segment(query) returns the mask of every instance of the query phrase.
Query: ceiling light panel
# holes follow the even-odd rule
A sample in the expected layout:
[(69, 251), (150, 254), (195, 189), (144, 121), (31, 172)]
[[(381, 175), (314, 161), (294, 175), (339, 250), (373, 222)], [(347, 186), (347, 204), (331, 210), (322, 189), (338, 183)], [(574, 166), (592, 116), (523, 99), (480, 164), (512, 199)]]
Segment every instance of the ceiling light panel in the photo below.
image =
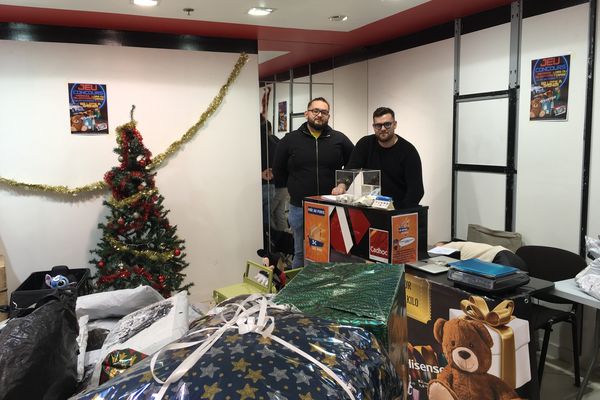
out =
[(254, 7), (249, 9), (247, 13), (250, 15), (255, 16), (265, 16), (271, 14), (275, 9), (263, 7)]
[(159, 0), (131, 0), (132, 4), (140, 6), (147, 7), (157, 6), (159, 2)]

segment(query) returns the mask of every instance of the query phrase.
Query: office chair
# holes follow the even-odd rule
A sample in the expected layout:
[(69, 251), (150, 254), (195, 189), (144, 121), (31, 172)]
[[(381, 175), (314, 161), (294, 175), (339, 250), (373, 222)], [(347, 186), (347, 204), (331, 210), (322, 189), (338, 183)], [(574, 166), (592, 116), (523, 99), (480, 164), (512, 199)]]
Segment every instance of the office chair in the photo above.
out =
[[(581, 305), (547, 294), (541, 294), (534, 297), (543, 301), (556, 304), (571, 304), (571, 309), (567, 311), (557, 310), (538, 304), (533, 304), (532, 316), (531, 321), (535, 330), (541, 329), (545, 330), (538, 368), (538, 379), (541, 386), (542, 377), (552, 325), (559, 322), (570, 322), (572, 329), (573, 352), (575, 379), (575, 386), (580, 386), (580, 373), (579, 358), (580, 336), (579, 332), (580, 328), (577, 315), (581, 315)], [(554, 282), (567, 279), (574, 278), (576, 274), (586, 267), (586, 260), (577, 254), (558, 248), (542, 246), (521, 246), (516, 252), (527, 264), (530, 276)]]

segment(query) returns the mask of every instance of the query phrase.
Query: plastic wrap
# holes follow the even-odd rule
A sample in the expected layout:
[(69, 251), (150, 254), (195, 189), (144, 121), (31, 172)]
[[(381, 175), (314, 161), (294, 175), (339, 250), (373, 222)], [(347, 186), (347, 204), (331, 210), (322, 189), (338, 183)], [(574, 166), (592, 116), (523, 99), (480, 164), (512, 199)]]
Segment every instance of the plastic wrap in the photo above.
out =
[(279, 304), (292, 304), (302, 312), (343, 323), (362, 327), (373, 333), (387, 346), (389, 341), (388, 336), (388, 322), (392, 313), (401, 311), (397, 308), (403, 308), (404, 300), (403, 274), (404, 270), (403, 266), (386, 264), (344, 263), (309, 264), (280, 292), (276, 295), (274, 301)]
[[(152, 354), (185, 334), (188, 330), (188, 304), (186, 292), (181, 292), (170, 298), (159, 301), (131, 313), (122, 318), (111, 330), (104, 341), (99, 358), (104, 359), (111, 351), (122, 349), (130, 349), (145, 354)], [(90, 384), (95, 385), (100, 381), (101, 365), (97, 363)]]
[(187, 335), (94, 390), (80, 395), (78, 399), (156, 399), (165, 398), (182, 400), (206, 398), (213, 399), (256, 399), (260, 398), (276, 400), (293, 399), (394, 399), (402, 397), (401, 383), (380, 344), (371, 333), (363, 329), (308, 316), (255, 295), (241, 302), (232, 302), (218, 309), (218, 314), (206, 316), (196, 322)]
[(76, 310), (78, 317), (85, 315), (89, 315), (90, 321), (98, 319), (103, 319), (113, 317), (122, 317), (148, 305), (164, 299), (156, 290), (149, 286), (141, 286), (131, 289), (123, 289), (105, 292), (100, 292), (88, 295), (81, 296), (77, 299)]
[(586, 251), (589, 257), (594, 258), (592, 262), (575, 277), (575, 282), (579, 288), (586, 293), (600, 300), (600, 239), (596, 239), (586, 236), (585, 240), (586, 242)]

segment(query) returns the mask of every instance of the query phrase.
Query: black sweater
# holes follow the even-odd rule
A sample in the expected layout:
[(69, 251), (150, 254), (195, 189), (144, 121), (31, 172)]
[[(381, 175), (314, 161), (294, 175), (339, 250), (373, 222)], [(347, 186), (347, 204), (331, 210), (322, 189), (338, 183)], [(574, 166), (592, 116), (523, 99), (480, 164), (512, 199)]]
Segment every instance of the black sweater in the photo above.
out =
[(329, 194), (335, 185), (335, 171), (342, 168), (348, 161), (354, 145), (343, 133), (333, 130), (327, 125), (323, 130), (320, 136), (316, 140), (310, 133), (305, 122), (298, 130), (290, 132), (278, 143), (273, 164), (273, 171), (277, 185), (281, 186), (283, 182), (287, 182), (287, 186), (290, 196), (290, 204), (298, 207), (302, 207), (302, 199), (307, 196)]
[(415, 147), (409, 142), (399, 136), (396, 144), (389, 148), (384, 148), (378, 144), (375, 135), (370, 135), (360, 138), (345, 169), (373, 169), (381, 171), (381, 183), (382, 195), (393, 197), (395, 208), (400, 209), (418, 205), (424, 194), (421, 163), (419, 155)]

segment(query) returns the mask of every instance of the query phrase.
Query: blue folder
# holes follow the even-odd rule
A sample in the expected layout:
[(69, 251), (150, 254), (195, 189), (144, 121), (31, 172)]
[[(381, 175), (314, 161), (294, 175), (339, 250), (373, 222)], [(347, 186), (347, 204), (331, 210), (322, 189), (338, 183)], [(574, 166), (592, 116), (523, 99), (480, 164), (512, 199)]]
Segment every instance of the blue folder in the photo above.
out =
[(519, 271), (517, 268), (484, 261), (474, 258), (473, 259), (463, 260), (450, 263), (448, 265), (452, 267), (453, 269), (464, 272), (478, 275), (493, 279), (513, 274)]

